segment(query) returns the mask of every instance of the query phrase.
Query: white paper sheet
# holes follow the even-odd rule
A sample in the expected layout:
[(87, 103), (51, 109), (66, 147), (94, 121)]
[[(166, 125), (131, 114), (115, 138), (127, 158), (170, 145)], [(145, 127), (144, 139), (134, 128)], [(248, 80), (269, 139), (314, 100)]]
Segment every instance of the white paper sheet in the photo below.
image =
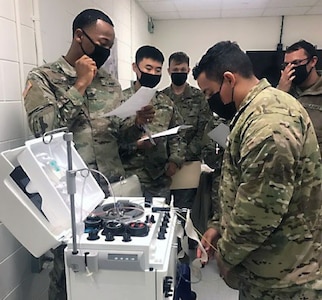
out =
[[(190, 128), (193, 126), (191, 125), (179, 125), (181, 126), (174, 127), (165, 131), (160, 132), (152, 135), (151, 137), (154, 139), (155, 138), (166, 136), (177, 134), (179, 130)], [(144, 137), (139, 140), (147, 140), (150, 138), (148, 137)]]
[(229, 135), (230, 131), (229, 126), (223, 123), (220, 124), (207, 134), (210, 138), (219, 144), (222, 148), (226, 148), (226, 144), (227, 136)]
[(121, 105), (112, 111), (104, 115), (105, 116), (117, 116), (123, 119), (130, 116), (135, 115), (136, 115), (137, 110), (138, 111), (145, 106), (149, 104), (156, 91), (156, 89), (145, 87), (142, 86), (139, 90)]

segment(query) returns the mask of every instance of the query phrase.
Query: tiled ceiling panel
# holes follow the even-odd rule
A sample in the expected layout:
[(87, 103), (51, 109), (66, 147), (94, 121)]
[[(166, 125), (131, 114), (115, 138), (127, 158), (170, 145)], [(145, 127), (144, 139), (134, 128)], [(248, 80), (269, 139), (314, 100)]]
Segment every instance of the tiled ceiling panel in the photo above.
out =
[(147, 14), (156, 20), (177, 19), (189, 19), (196, 18), (200, 19), (209, 18), (252, 17), (268, 16), (307, 15), (318, 15), (322, 14), (322, 0), (136, 0)]

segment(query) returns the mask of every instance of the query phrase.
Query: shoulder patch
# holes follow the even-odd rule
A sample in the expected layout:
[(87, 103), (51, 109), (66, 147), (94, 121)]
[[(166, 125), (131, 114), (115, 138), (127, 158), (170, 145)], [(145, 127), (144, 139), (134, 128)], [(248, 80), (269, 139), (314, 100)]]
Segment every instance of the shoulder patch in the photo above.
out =
[(29, 79), (26, 83), (25, 88), (22, 94), (22, 95), (24, 99), (27, 95), (29, 91), (32, 87), (32, 84), (30, 80)]

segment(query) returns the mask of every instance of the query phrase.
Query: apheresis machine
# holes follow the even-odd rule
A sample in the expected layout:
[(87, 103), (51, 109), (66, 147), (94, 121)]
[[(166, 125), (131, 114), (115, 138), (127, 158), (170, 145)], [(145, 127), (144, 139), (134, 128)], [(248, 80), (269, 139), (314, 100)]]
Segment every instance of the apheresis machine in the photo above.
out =
[(85, 299), (93, 299), (136, 300), (148, 299), (149, 300), (174, 299), (174, 295), (176, 276), (177, 238), (176, 234), (177, 218), (173, 207), (166, 205), (163, 198), (154, 198), (152, 204), (147, 206), (143, 197), (110, 197), (104, 200), (104, 194), (74, 147), (71, 132), (55, 132), (28, 141), (22, 147), (2, 152), (0, 156), (0, 184), (1, 202), (0, 219), (8, 229), (33, 256), (40, 257), (49, 250), (65, 243), (65, 259), (66, 279), (68, 299), (78, 300)]

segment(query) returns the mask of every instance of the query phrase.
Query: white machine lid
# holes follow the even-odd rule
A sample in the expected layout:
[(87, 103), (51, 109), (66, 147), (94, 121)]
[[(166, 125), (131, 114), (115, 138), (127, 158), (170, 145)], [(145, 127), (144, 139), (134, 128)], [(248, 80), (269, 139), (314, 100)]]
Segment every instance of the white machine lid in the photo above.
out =
[[(50, 249), (58, 246), (63, 241), (71, 238), (71, 225), (70, 198), (67, 192), (66, 180), (67, 160), (67, 146), (63, 132), (52, 135), (51, 143), (44, 143), (42, 138), (26, 141), (25, 146), (2, 152), (0, 156), (0, 192), (3, 197), (0, 213), (0, 219), (8, 229), (34, 256), (39, 257)], [(94, 208), (104, 200), (104, 194), (91, 173), (87, 171), (85, 164), (72, 144), (71, 150), (73, 171), (78, 170), (75, 177), (76, 193), (74, 194), (75, 204), (76, 222), (81, 226), (83, 221)]]

